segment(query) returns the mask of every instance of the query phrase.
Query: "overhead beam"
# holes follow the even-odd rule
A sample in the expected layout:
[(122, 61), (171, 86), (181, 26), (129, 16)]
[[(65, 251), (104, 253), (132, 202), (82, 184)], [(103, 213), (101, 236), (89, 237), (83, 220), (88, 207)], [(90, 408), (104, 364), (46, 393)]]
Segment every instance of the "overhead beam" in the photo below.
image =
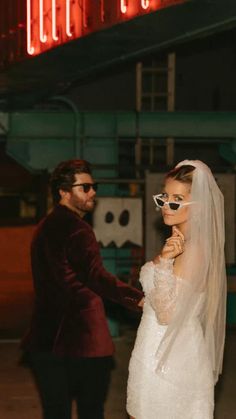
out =
[[(17, 112), (9, 115), (9, 128), (6, 149), (7, 153), (25, 167), (30, 170), (52, 169), (58, 161), (78, 157), (92, 160), (94, 164), (98, 166), (118, 164), (118, 139), (135, 142), (140, 138), (159, 142), (173, 136), (177, 141), (183, 141), (188, 143), (204, 141), (213, 144), (217, 141), (221, 145), (225, 145), (221, 153), (234, 164), (236, 154), (235, 149), (236, 127), (236, 113), (218, 112), (183, 112), (143, 112), (139, 113), (131, 112), (113, 112), (108, 113), (96, 112), (78, 112), (77, 116), (70, 112), (64, 113), (46, 112)], [(112, 168), (110, 167), (106, 173), (106, 177), (112, 177)], [(229, 152), (232, 159), (227, 158)], [(100, 176), (105, 177), (104, 173)]]

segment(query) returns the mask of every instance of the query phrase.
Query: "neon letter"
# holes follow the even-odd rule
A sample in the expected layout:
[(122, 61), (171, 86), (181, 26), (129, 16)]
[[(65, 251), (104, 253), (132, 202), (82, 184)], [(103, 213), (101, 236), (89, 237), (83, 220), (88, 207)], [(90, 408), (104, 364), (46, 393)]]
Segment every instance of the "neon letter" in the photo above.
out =
[(35, 51), (35, 49), (31, 44), (31, 0), (27, 0), (27, 51), (29, 55), (33, 55)]
[(88, 26), (87, 22), (86, 9), (86, 0), (83, 0), (82, 14), (83, 18), (82, 16), (83, 23), (83, 27), (87, 28), (86, 27)]
[(121, 0), (120, 3), (120, 9), (121, 13), (125, 14), (127, 11), (128, 4), (128, 0)]
[(141, 5), (143, 9), (147, 9), (149, 6), (149, 0), (141, 0)]
[(54, 41), (58, 41), (59, 37), (58, 39), (57, 33), (56, 16), (57, 8), (56, 4), (56, 0), (52, 0), (52, 37)]
[(68, 37), (72, 37), (71, 27), (70, 18), (71, 18), (70, 13), (70, 0), (66, 0), (66, 33)]
[(100, 4), (101, 2), (100, 7), (100, 11), (101, 21), (104, 22), (104, 0), (100, 0)]
[(40, 40), (42, 43), (46, 43), (47, 39), (47, 37), (44, 33), (44, 7), (43, 0), (40, 0), (39, 12), (40, 14)]

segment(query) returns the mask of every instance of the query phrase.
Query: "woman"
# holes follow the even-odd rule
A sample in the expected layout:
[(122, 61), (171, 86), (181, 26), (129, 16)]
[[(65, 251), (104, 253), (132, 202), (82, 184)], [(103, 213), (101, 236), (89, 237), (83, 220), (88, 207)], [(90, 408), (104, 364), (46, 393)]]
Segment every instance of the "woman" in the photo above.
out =
[(142, 267), (140, 278), (145, 295), (143, 313), (129, 367), (127, 409), (131, 419), (212, 419), (214, 408), (214, 387), (222, 368), (225, 328), (226, 281), (224, 255), (224, 218), (223, 197), (209, 168), (203, 162), (185, 160), (177, 165), (166, 177), (163, 192), (153, 197), (156, 205), (161, 209), (164, 223), (171, 227), (172, 233), (165, 243), (160, 254)]

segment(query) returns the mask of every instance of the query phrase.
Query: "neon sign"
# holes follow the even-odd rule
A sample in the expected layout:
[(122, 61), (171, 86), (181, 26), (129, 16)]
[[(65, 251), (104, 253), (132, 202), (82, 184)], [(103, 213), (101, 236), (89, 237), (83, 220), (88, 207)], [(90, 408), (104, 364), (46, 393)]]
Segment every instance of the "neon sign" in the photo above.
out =
[(26, 24), (27, 32), (27, 53), (32, 56), (69, 41), (100, 29), (114, 25), (128, 19), (131, 19), (139, 15), (152, 12), (162, 8), (185, 2), (186, 0), (147, 0), (101, 0), (97, 1), (91, 0), (26, 0), (27, 14), (26, 12), (27, 20)]

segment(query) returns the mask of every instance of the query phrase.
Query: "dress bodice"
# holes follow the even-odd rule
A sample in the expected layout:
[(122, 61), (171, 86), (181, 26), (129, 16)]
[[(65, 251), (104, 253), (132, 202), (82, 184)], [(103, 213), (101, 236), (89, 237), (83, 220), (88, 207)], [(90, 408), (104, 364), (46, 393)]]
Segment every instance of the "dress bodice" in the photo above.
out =
[[(156, 314), (159, 324), (165, 325), (169, 323), (174, 312), (180, 291), (189, 286), (188, 282), (180, 277), (175, 275), (173, 271), (173, 265), (174, 259), (168, 259), (160, 258), (159, 263), (155, 264), (151, 261), (144, 264), (140, 273), (140, 279), (146, 299), (150, 304)], [(205, 297), (205, 292), (196, 293), (196, 297), (191, 314), (191, 318), (196, 318), (200, 313), (204, 303)]]

